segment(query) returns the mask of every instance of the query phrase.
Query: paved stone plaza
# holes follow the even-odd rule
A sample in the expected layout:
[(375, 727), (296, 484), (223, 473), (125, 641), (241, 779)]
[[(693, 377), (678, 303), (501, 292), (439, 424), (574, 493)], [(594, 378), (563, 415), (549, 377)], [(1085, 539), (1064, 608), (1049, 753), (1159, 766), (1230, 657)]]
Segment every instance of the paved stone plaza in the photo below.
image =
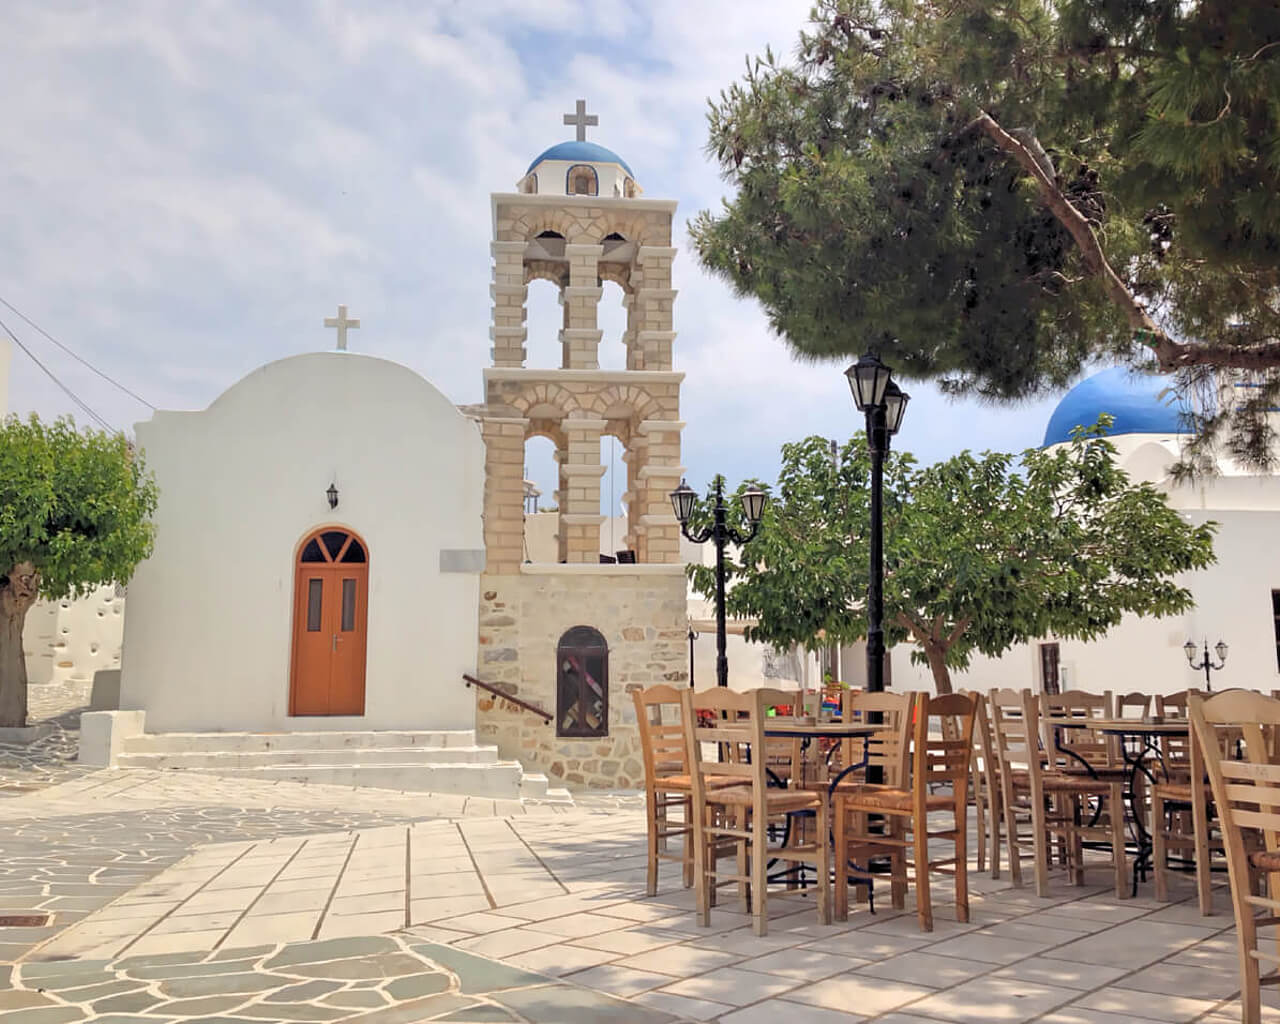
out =
[[(47, 926), (0, 928), (0, 1014), (7, 1024), (56, 1024), (60, 1022), (346, 1020), (370, 1024), (423, 1020), (552, 1022), (717, 1020), (730, 1024), (874, 1020), (886, 1024), (986, 1021), (1085, 1024), (1238, 1020), (1236, 960), (1225, 891), (1217, 890), (1218, 915), (1200, 918), (1182, 878), (1174, 905), (1155, 904), (1147, 883), (1136, 900), (1116, 900), (1110, 888), (1057, 886), (1048, 901), (985, 876), (975, 876), (972, 921), (957, 926), (947, 905), (937, 907), (937, 931), (922, 935), (913, 915), (858, 904), (847, 923), (819, 927), (808, 893), (771, 893), (769, 936), (757, 938), (731, 895), (714, 912), (711, 930), (698, 929), (675, 865), (665, 864), (659, 897), (643, 897), (643, 816), (635, 796), (599, 797), (570, 810), (493, 801), (129, 770), (86, 772), (66, 762), (66, 738), (4, 761), (0, 806), (0, 914), (51, 913)], [(47, 707), (74, 739), (74, 711)]]

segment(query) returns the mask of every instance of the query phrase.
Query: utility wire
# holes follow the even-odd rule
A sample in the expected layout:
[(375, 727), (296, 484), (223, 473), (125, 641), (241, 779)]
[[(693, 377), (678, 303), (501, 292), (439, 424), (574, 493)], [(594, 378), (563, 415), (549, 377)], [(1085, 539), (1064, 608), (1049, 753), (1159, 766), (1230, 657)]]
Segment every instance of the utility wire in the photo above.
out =
[(100, 424), (106, 431), (114, 431), (113, 427), (85, 403), (48, 368), (12, 331), (4, 321), (0, 319), (0, 326), (14, 343), (81, 409), (89, 416)]
[(134, 392), (91, 364), (53, 336), (5, 299), (0, 295), (0, 303), (12, 312), (49, 341), (103, 379), (151, 410), (156, 412), (156, 407), (138, 395)]

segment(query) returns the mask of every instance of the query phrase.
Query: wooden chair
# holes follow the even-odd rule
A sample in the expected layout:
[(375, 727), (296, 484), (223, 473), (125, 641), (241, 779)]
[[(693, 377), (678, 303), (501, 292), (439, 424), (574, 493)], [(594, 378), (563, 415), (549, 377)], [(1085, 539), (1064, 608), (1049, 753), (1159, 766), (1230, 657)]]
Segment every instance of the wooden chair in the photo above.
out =
[[(1160, 901), (1169, 901), (1168, 857), (1171, 850), (1194, 856), (1199, 911), (1203, 917), (1213, 914), (1211, 882), (1211, 856), (1225, 851), (1207, 777), (1203, 755), (1193, 729), (1189, 744), (1189, 773), (1185, 781), (1163, 780), (1153, 785), (1150, 830), (1153, 846), (1154, 897)], [(1238, 730), (1217, 729), (1219, 758), (1233, 759), (1239, 736)]]
[[(763, 751), (767, 750), (764, 732), (766, 699), (762, 691), (740, 693), (718, 687), (698, 693), (682, 690), (687, 758), (692, 771), (695, 879), (698, 923), (709, 927), (712, 893), (717, 887), (737, 880), (742, 907), (751, 913), (755, 935), (767, 934), (767, 865), (771, 858), (810, 864), (816, 869), (817, 906), (820, 923), (831, 922), (829, 820), (826, 798), (817, 793), (768, 786)], [(769, 849), (767, 827), (770, 817), (800, 811), (815, 812), (817, 837), (809, 843), (790, 842), (783, 848)], [(721, 881), (718, 874), (719, 845), (732, 840), (737, 850), (737, 873)], [(704, 761), (702, 744), (714, 744), (729, 752), (725, 762)], [(714, 713), (705, 723), (699, 721), (695, 709), (708, 709)], [(734, 779), (735, 786), (719, 785), (720, 779)]]
[[(1022, 857), (1022, 837), (1017, 828), (1017, 814), (1020, 809), (1029, 821), (1037, 896), (1047, 897), (1050, 841), (1055, 836), (1061, 840), (1070, 876), (1076, 885), (1084, 885), (1083, 839), (1104, 841), (1111, 846), (1116, 896), (1127, 897), (1125, 849), (1123, 780), (1118, 776), (1109, 778), (1047, 770), (1039, 741), (1041, 725), (1038, 698), (1027, 690), (991, 690), (988, 700), (1000, 771), (1005, 826), (1009, 839), (1011, 869)], [(1092, 799), (1105, 801), (1106, 825), (1086, 824), (1085, 802)]]
[[(909, 865), (913, 870), (920, 930), (933, 931), (930, 872), (950, 873), (955, 879), (956, 918), (962, 923), (969, 920), (967, 873), (967, 796), (976, 710), (974, 698), (963, 693), (933, 697), (921, 694), (915, 704), (911, 786), (865, 785), (848, 788), (837, 787), (834, 797), (836, 868), (836, 917), (842, 921), (848, 918), (848, 884), (851, 860), (868, 863), (872, 857), (889, 855), (891, 865), (893, 907), (904, 907)], [(950, 842), (952, 855), (938, 860), (929, 856), (929, 840)], [(884, 816), (883, 833), (872, 832), (867, 825), (871, 815)], [(931, 828), (930, 814), (947, 816), (943, 829)], [(939, 735), (930, 735), (930, 724), (937, 722)], [(933, 786), (947, 787), (942, 793), (930, 793)], [(907, 851), (914, 855), (908, 866)]]
[(1115, 696), (1115, 712), (1117, 718), (1146, 718), (1151, 714), (1152, 695), (1135, 691)]
[[(683, 883), (686, 888), (694, 883), (692, 811), (692, 778), (687, 761), (687, 748), (683, 723), (682, 691), (667, 685), (659, 685), (633, 692), (644, 768), (647, 834), (647, 894), (651, 896), (657, 893), (659, 860), (677, 861), (683, 865)], [(668, 841), (675, 836), (681, 838), (681, 850), (678, 855), (667, 852)], [(736, 784), (737, 779), (713, 779), (707, 784), (716, 786)], [(680, 811), (679, 821), (673, 821), (668, 813), (677, 807)]]
[[(1261, 1024), (1261, 985), (1280, 984), (1280, 943), (1273, 953), (1259, 949), (1258, 928), (1280, 925), (1280, 900), (1276, 899), (1280, 881), (1280, 767), (1272, 759), (1276, 733), (1280, 728), (1280, 701), (1250, 691), (1230, 690), (1206, 698), (1194, 693), (1189, 702), (1189, 712), (1198, 747), (1203, 754), (1213, 795), (1221, 821), (1235, 921), (1241, 980), (1242, 1024)], [(1222, 757), (1218, 731), (1223, 727), (1239, 728), (1245, 753), (1244, 761), (1232, 761)], [(1264, 849), (1249, 852), (1245, 830), (1260, 830)], [(1265, 895), (1254, 895), (1252, 874), (1255, 870), (1266, 879)], [(1272, 967), (1264, 976), (1259, 965), (1264, 961)]]
[(1053, 724), (1059, 719), (1082, 720), (1115, 718), (1112, 691), (1097, 694), (1079, 690), (1072, 690), (1057, 694), (1043, 694), (1038, 698), (1043, 729), (1043, 744), (1051, 769), (1068, 773), (1082, 773), (1090, 775), (1126, 775), (1127, 771), (1115, 739), (1089, 728), (1064, 728)]
[[(985, 870), (988, 844), (990, 849), (990, 875), (994, 880), (1000, 878), (1001, 862), (1001, 827), (1003, 813), (998, 764), (992, 736), (986, 697), (977, 691), (962, 691), (975, 700), (974, 755), (970, 772), (977, 833), (976, 867), (979, 872)], [(1022, 885), (1020, 865), (1015, 857), (1010, 865), (1015, 885)]]

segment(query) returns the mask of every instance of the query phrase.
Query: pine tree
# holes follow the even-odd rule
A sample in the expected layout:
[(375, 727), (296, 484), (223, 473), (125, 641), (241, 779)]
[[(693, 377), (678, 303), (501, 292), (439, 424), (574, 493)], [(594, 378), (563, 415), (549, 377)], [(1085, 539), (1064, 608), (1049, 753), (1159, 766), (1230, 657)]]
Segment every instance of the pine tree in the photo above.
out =
[(1222, 435), (1240, 458), (1265, 466), (1274, 445), (1265, 410), (1280, 403), (1280, 12), (1274, 0), (1191, 3), (1167, 0), (820, 0), (791, 64), (766, 53), (710, 107), (710, 148), (736, 192), (721, 211), (700, 213), (692, 229), (703, 263), (764, 304), (772, 325), (800, 355), (811, 358), (851, 356), (873, 348), (906, 376), (938, 379), (947, 390), (1010, 401), (1061, 388), (1093, 360), (1154, 364), (1181, 389), (1211, 388), (1218, 370), (1252, 384), (1249, 401), (1200, 410), (1201, 455)]

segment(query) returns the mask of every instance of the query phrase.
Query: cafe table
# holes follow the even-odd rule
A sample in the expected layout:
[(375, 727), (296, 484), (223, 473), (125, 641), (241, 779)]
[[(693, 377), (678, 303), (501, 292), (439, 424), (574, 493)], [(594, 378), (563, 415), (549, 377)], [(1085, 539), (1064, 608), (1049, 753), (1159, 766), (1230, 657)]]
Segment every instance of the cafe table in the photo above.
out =
[[(1190, 724), (1186, 719), (1168, 719), (1157, 717), (1107, 719), (1082, 717), (1048, 716), (1046, 721), (1051, 727), (1069, 729), (1088, 729), (1105, 736), (1118, 737), (1122, 756), (1128, 769), (1126, 786), (1137, 849), (1133, 867), (1132, 893), (1136, 897), (1140, 872), (1144, 879), (1152, 860), (1153, 843), (1147, 826), (1144, 791), (1137, 783), (1139, 771), (1154, 785), (1158, 780), (1148, 763), (1153, 754), (1166, 780), (1170, 777), (1159, 740), (1166, 737), (1189, 738)], [(1055, 748), (1080, 762), (1091, 775), (1097, 776), (1096, 768), (1085, 759), (1059, 744), (1055, 737)]]
[[(798, 719), (791, 716), (776, 716), (765, 720), (764, 733), (767, 738), (788, 738), (800, 740), (801, 765), (800, 784), (804, 783), (804, 767), (807, 762), (806, 753), (815, 739), (866, 739), (883, 729), (883, 725), (865, 722), (848, 722), (837, 720)], [(864, 741), (862, 758), (843, 767), (828, 783), (828, 795), (850, 773), (865, 766), (868, 760), (867, 746)], [(796, 881), (802, 886), (806, 883), (805, 864), (800, 865), (769, 876), (771, 881), (786, 879)], [(788, 813), (781, 845), (785, 846), (791, 836), (792, 815)], [(770, 772), (771, 784), (786, 785), (775, 773)], [(866, 881), (869, 896), (872, 900), (870, 879)], [(771, 868), (776, 861), (769, 862)], [(796, 812), (801, 814), (813, 812)]]

